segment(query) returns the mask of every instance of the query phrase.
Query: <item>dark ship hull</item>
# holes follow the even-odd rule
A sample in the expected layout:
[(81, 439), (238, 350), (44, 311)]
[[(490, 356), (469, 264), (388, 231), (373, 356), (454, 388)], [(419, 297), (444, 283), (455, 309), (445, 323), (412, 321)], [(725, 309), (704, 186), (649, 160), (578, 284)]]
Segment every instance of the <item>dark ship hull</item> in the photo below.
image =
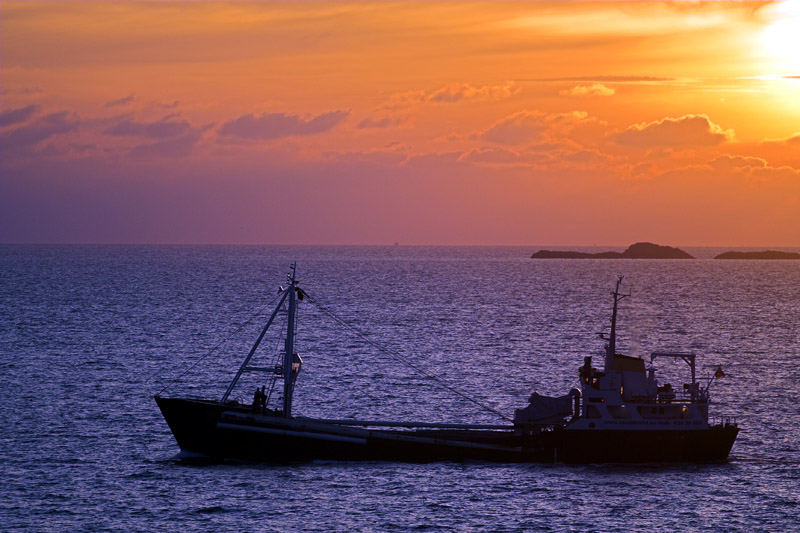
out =
[(372, 429), (322, 420), (273, 416), (252, 411), (248, 406), (225, 404), (216, 401), (156, 397), (156, 401), (182, 450), (218, 459), (239, 459), (248, 461), (273, 462), (320, 460), (374, 460), (420, 462), (473, 460), (503, 462), (554, 462), (577, 463), (628, 462), (721, 462), (726, 461), (738, 431), (737, 427), (729, 425), (690, 430), (575, 430), (558, 426), (532, 432), (523, 432), (510, 425), (502, 429), (431, 428), (421, 429)]

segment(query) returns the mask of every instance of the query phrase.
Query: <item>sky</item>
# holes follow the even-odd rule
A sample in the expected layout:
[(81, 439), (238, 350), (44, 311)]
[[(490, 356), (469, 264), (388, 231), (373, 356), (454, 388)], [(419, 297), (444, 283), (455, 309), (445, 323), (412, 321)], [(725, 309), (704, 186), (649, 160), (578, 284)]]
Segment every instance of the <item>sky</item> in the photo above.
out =
[(517, 245), (625, 245), (638, 241), (687, 246), (800, 246), (800, 0), (778, 2), (261, 2), (0, 2), (0, 243), (135, 243)]

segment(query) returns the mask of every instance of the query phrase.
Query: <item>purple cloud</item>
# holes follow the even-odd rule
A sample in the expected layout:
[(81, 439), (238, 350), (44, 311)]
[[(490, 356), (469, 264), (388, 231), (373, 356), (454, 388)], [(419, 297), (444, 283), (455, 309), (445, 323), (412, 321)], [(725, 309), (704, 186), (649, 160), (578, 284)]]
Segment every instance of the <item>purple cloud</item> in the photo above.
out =
[(227, 122), (221, 126), (219, 132), (223, 135), (256, 140), (263, 140), (295, 135), (310, 135), (325, 132), (335, 127), (349, 115), (349, 111), (336, 110), (318, 115), (307, 120), (299, 116), (282, 113), (265, 113), (260, 115), (248, 114)]
[(30, 105), (23, 107), (0, 112), (0, 126), (5, 126), (27, 121), (31, 117), (38, 111), (39, 106), (35, 105)]
[(137, 136), (155, 139), (166, 139), (176, 137), (187, 133), (192, 130), (191, 124), (184, 120), (177, 120), (172, 116), (167, 116), (157, 121), (151, 122), (140, 122), (126, 119), (110, 128), (105, 133), (116, 136)]
[(198, 130), (194, 130), (184, 135), (134, 147), (129, 154), (136, 157), (182, 157), (190, 154), (202, 136), (202, 132)]
[(127, 96), (119, 99), (109, 101), (104, 104), (104, 107), (110, 107), (121, 106), (129, 103), (135, 100), (135, 94), (131, 94)]
[(52, 136), (73, 131), (79, 124), (79, 119), (70, 117), (68, 112), (59, 112), (43, 116), (28, 124), (3, 133), (0, 137), (0, 142), (4, 150), (7, 149), (21, 148), (36, 144)]

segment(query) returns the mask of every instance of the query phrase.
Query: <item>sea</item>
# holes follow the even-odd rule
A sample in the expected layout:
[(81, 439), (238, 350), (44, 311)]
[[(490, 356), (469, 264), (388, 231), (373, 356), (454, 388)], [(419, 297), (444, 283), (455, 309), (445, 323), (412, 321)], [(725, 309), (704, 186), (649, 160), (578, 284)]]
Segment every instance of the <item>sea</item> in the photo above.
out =
[[(529, 255), (539, 247), (287, 246), (75, 246), (2, 245), (0, 257), (0, 529), (7, 531), (706, 531), (797, 531), (800, 503), (800, 261), (713, 260), (722, 249), (685, 248), (696, 260), (533, 260)], [(578, 384), (577, 369), (590, 354), (600, 366), (604, 344), (598, 334), (609, 329), (613, 287), (619, 274), (628, 297), (621, 301), (618, 351), (647, 359), (652, 351), (691, 351), (698, 355), (698, 377), (705, 387), (720, 364), (725, 376), (710, 382), (711, 416), (732, 418), (742, 428), (728, 461), (722, 464), (631, 465), (499, 464), (476, 462), (312, 462), (276, 465), (206, 460), (181, 454), (152, 397), (157, 394), (220, 398), (266, 322), (292, 263), (307, 297), (298, 306), (297, 348), (304, 360), (294, 399), (294, 414), (323, 417), (496, 424), (526, 405), (531, 392), (559, 396)], [(230, 397), (249, 403), (257, 386), (266, 386), (273, 403), (281, 396), (268, 374), (246, 373)], [(252, 365), (273, 366), (282, 347), (278, 320), (256, 351)], [(683, 361), (655, 360), (660, 377), (680, 389), (690, 376)]]

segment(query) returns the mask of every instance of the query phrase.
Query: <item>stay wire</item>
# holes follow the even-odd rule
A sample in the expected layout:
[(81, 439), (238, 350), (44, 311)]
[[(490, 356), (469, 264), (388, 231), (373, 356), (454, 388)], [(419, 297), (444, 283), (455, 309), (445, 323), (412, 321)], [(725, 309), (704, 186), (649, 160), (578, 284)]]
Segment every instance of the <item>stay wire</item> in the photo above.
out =
[[(273, 367), (277, 366), (279, 362), (280, 358), (280, 345), (281, 341), (284, 336), (284, 330), (285, 326), (282, 326), (281, 329), (280, 334), (277, 336), (274, 351), (273, 363)], [(278, 377), (276, 374), (273, 374), (271, 379), (270, 384), (265, 403), (269, 405), (270, 400), (276, 385)]]
[[(196, 367), (200, 363), (217, 350), (232, 337), (242, 331), (246, 326), (250, 324), (267, 309), (273, 305), (281, 295), (277, 294), (271, 301), (260, 308), (244, 322), (239, 325), (236, 330), (232, 332), (225, 337), (214, 346), (202, 355), (179, 375), (167, 383), (155, 396), (158, 396)], [(163, 368), (145, 382), (145, 385), (164, 370)]]
[(513, 420), (492, 407), (480, 401), (457, 389), (440, 378), (426, 371), (417, 365), (413, 363), (396, 351), (370, 339), (363, 331), (340, 318), (318, 301), (312, 297), (304, 290), (304, 295), (310, 302), (314, 304), (324, 313), (338, 323), (354, 332), (360, 339), (374, 347), (385, 354), (397, 360), (406, 365), (425, 377), (430, 379), (449, 391), (489, 412), (490, 412), (509, 422), (513, 422)]

